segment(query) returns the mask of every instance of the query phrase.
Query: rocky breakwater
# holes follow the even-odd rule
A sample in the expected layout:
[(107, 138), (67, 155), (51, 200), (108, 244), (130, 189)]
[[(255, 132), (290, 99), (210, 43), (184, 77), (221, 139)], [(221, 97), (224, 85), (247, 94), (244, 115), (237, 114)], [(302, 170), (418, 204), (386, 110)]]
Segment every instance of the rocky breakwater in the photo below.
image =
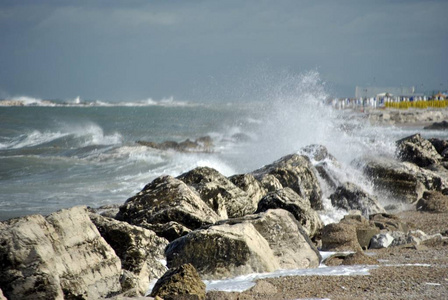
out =
[[(145, 293), (150, 280), (161, 278), (150, 295), (155, 297), (187, 299), (205, 299), (205, 289), (201, 279), (218, 279), (257, 272), (269, 272), (281, 269), (316, 268), (322, 261), (318, 250), (358, 252), (352, 257), (333, 257), (331, 264), (363, 262), (362, 250), (408, 244), (417, 244), (436, 239), (444, 242), (443, 235), (427, 235), (423, 232), (412, 230), (395, 215), (388, 213), (382, 204), (389, 203), (389, 209), (403, 203), (414, 206), (414, 210), (447, 211), (447, 163), (442, 155), (448, 142), (422, 139), (418, 134), (397, 142), (397, 157), (388, 159), (364, 158), (355, 162), (374, 183), (376, 195), (371, 195), (355, 184), (341, 181), (334, 169), (341, 167), (323, 146), (314, 145), (301, 150), (298, 154), (291, 154), (248, 174), (239, 174), (228, 178), (211, 168), (205, 167), (196, 168), (177, 177), (159, 176), (119, 207), (118, 214), (109, 209), (106, 217), (82, 207), (59, 211), (47, 217), (35, 215), (10, 220), (0, 223), (0, 287), (7, 299), (99, 299), (120, 294), (124, 296), (139, 296)], [(346, 211), (347, 215), (340, 222), (324, 225), (320, 217), (324, 209), (322, 183), (330, 190), (330, 199), (333, 206)]]
[(367, 119), (373, 124), (388, 125), (411, 124), (425, 123), (429, 123), (446, 120), (448, 116), (448, 110), (444, 109), (429, 109), (425, 110), (419, 109), (408, 109), (404, 110), (396, 109), (385, 109), (387, 110), (371, 109), (373, 110), (368, 110), (364, 116)]

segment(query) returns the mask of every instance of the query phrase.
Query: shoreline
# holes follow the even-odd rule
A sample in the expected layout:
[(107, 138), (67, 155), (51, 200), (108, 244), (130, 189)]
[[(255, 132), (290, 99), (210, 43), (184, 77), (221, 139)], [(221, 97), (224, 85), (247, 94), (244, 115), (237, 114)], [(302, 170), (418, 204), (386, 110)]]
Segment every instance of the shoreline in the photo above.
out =
[[(379, 260), (380, 264), (371, 268), (368, 275), (352, 275), (334, 276), (328, 275), (294, 276), (261, 279), (257, 280), (254, 287), (241, 293), (209, 292), (207, 299), (235, 300), (240, 299), (250, 300), (255, 299), (265, 300), (272, 299), (329, 299), (333, 300), (354, 299), (372, 299), (376, 300), (401, 299), (446, 299), (448, 291), (448, 243), (439, 242), (434, 244), (414, 246), (408, 245), (378, 249), (368, 249), (366, 254)], [(428, 234), (435, 233), (448, 229), (448, 213), (437, 213), (421, 212), (408, 210), (397, 214), (403, 221), (409, 224), (412, 229), (419, 229)]]

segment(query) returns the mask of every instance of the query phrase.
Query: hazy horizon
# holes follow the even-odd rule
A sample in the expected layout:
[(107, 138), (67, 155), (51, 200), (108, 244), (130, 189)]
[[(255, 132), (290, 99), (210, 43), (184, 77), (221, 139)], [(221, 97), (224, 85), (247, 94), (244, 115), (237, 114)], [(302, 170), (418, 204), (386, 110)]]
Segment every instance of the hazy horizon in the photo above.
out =
[(44, 99), (75, 99), (78, 95), (83, 99), (117, 101), (133, 101), (151, 98), (157, 100), (173, 97), (180, 101), (216, 101), (247, 97), (247, 101), (257, 97), (261, 89), (266, 89), (287, 77), (317, 71), (328, 95), (340, 97), (353, 97), (356, 86), (414, 86), (418, 92), (448, 90), (448, 1), (442, 1), (297, 1), (164, 1), (160, 2), (134, 1), (78, 1), (74, 2), (46, 0), (38, 1), (21, 1), (0, 1), (0, 90), (0, 98), (26, 96)]

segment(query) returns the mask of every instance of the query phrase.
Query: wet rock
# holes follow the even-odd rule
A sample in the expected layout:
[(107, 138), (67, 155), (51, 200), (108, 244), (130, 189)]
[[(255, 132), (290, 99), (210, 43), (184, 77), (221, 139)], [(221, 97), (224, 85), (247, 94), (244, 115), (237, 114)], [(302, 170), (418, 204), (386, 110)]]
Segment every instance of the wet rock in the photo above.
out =
[(425, 130), (448, 130), (448, 122), (446, 121), (443, 121), (439, 122), (435, 122), (432, 124), (424, 127)]
[(131, 224), (151, 229), (151, 224), (163, 224), (174, 221), (190, 229), (195, 229), (207, 224), (212, 224), (221, 218), (209, 207), (204, 202), (193, 190), (180, 180), (169, 176), (162, 176), (157, 178), (152, 182), (144, 187), (142, 191), (127, 200), (120, 208), (117, 219), (125, 221)]
[(380, 263), (376, 259), (367, 255), (360, 251), (353, 253), (337, 253), (327, 258), (323, 263), (327, 266), (351, 265), (377, 265)]
[(376, 249), (387, 248), (392, 244), (394, 240), (393, 236), (389, 233), (381, 233), (379, 234), (374, 236), (371, 241), (370, 244), (370, 249)]
[(433, 145), (436, 150), (442, 157), (446, 159), (448, 157), (447, 153), (448, 154), (446, 150), (448, 149), (448, 140), (443, 140), (435, 138), (431, 138), (427, 140)]
[(397, 155), (401, 160), (413, 163), (421, 167), (428, 167), (429, 165), (436, 164), (440, 162), (442, 158), (438, 153), (434, 147), (429, 141), (422, 138), (420, 134), (415, 134), (415, 135), (407, 137), (398, 141), (397, 142)]
[(225, 224), (193, 231), (186, 235), (170, 243), (167, 247), (165, 252), (167, 259), (167, 263), (170, 268), (177, 267), (186, 263), (190, 263), (194, 266), (204, 279), (219, 279), (227, 277), (258, 272), (271, 272), (280, 268), (279, 264), (273, 252), (268, 243), (252, 224), (248, 223), (239, 223), (237, 224)]
[(213, 168), (205, 167), (199, 167), (177, 177), (188, 185), (194, 188), (199, 194), (203, 201), (219, 215), (221, 219), (224, 219), (238, 217), (253, 213), (256, 209), (256, 207), (246, 192), (242, 190), (235, 185), (228, 179)]
[(356, 226), (354, 225), (342, 223), (332, 223), (325, 226), (322, 231), (322, 251), (362, 251), (361, 247), (358, 241), (356, 231)]
[(250, 174), (240, 174), (229, 177), (229, 180), (236, 186), (247, 193), (248, 196), (251, 200), (254, 207), (257, 207), (259, 200), (267, 194), (267, 191), (257, 179)]
[(417, 210), (437, 213), (448, 212), (448, 196), (436, 191), (427, 191), (423, 193), (423, 197), (417, 202), (416, 206)]
[(368, 215), (378, 213), (386, 213), (385, 209), (380, 205), (376, 197), (370, 195), (358, 186), (352, 183), (347, 182), (337, 188), (335, 192), (330, 197), (332, 205), (335, 207), (344, 209), (348, 211), (351, 210), (360, 210), (364, 216), (368, 217)]
[(329, 153), (327, 148), (325, 146), (316, 144), (312, 144), (302, 148), (300, 151), (300, 153), (309, 157), (309, 159), (314, 161), (319, 162), (326, 160), (331, 161), (337, 164), (337, 161), (335, 157)]
[(309, 236), (313, 237), (320, 232), (323, 227), (323, 223), (315, 210), (311, 208), (309, 201), (301, 197), (290, 188), (284, 188), (268, 194), (259, 201), (256, 213), (263, 212), (272, 209), (280, 208), (289, 211), (303, 227)]
[[(191, 299), (204, 300), (206, 293), (206, 287), (193, 265), (189, 264), (185, 264), (178, 267), (168, 270), (156, 283), (151, 293), (151, 297), (160, 297), (164, 299)], [(178, 297), (176, 296), (187, 296), (185, 297)]]
[(365, 158), (363, 166), (364, 173), (371, 179), (377, 192), (386, 194), (393, 200), (406, 203), (415, 203), (423, 194), (424, 190), (442, 190), (446, 185), (446, 180), (441, 178), (438, 174), (431, 171), (420, 168), (413, 164), (404, 162), (400, 162), (390, 159), (384, 158), (380, 159), (376, 158)]
[(288, 187), (295, 191), (298, 194), (309, 201), (313, 209), (319, 210), (323, 210), (322, 194), (315, 170), (307, 156), (292, 154), (280, 159), (271, 164), (264, 167), (253, 172), (252, 173), (256, 179), (262, 181), (264, 176), (268, 174), (272, 175), (277, 178), (283, 187)]
[(40, 215), (33, 215), (15, 219), (0, 223), (0, 284), (6, 297), (11, 300), (16, 299), (96, 299), (120, 292), (121, 288), (119, 281), (121, 272), (121, 263), (114, 251), (101, 236), (89, 217), (86, 207), (75, 207), (54, 213), (45, 218)]
[(136, 143), (140, 145), (156, 149), (163, 150), (173, 150), (181, 152), (213, 152), (213, 147), (214, 147), (212, 139), (208, 136), (204, 136), (199, 138), (194, 141), (188, 139), (179, 143), (175, 141), (167, 141), (160, 143), (153, 142), (149, 141), (137, 141)]
[(408, 231), (408, 227), (406, 223), (402, 222), (400, 218), (398, 216), (391, 214), (383, 213), (379, 214), (370, 215), (369, 217), (370, 221), (378, 228), (381, 230), (406, 232)]
[(127, 284), (127, 289), (136, 288), (138, 295), (144, 295), (149, 285), (150, 280), (159, 278), (166, 272), (166, 267), (161, 261), (165, 259), (164, 250), (168, 243), (166, 239), (158, 237), (155, 233), (149, 230), (123, 222), (108, 218), (95, 214), (90, 214), (90, 218), (97, 228), (101, 235), (114, 250), (121, 260), (123, 269), (132, 272), (125, 277)]

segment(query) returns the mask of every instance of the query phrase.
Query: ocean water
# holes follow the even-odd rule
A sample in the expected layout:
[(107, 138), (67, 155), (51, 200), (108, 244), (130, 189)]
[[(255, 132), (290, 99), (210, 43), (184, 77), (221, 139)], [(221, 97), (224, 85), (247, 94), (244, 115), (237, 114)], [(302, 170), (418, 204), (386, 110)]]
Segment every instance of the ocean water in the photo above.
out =
[[(35, 213), (46, 215), (59, 209), (80, 205), (96, 207), (108, 204), (121, 204), (156, 177), (169, 174), (175, 176), (199, 166), (213, 167), (227, 176), (251, 171), (311, 144), (324, 144), (343, 166), (339, 171), (342, 181), (350, 180), (370, 190), (371, 186), (349, 162), (364, 154), (386, 156), (394, 155), (394, 140), (415, 132), (418, 128), (371, 127), (349, 112), (336, 111), (324, 104), (328, 96), (317, 73), (311, 72), (301, 75), (287, 76), (258, 90), (255, 97), (242, 97), (230, 102), (184, 102), (171, 99), (115, 103), (104, 101), (84, 101), (78, 98), (68, 102), (43, 100), (23, 97), (15, 99), (23, 102), (24, 106), (0, 107), (0, 220)], [(193, 140), (207, 135), (213, 139), (214, 151), (210, 153), (183, 153), (153, 149), (137, 144), (139, 140), (156, 142)], [(327, 205), (328, 211), (322, 217), (328, 222), (342, 215)]]

